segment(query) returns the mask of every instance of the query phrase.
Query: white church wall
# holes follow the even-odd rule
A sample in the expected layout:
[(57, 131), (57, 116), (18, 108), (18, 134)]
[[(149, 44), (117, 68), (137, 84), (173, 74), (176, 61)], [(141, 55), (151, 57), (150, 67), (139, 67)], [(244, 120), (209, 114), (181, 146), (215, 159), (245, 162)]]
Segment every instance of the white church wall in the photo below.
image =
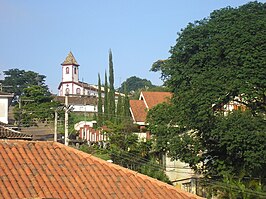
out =
[(73, 112), (97, 112), (97, 107), (92, 105), (73, 105)]

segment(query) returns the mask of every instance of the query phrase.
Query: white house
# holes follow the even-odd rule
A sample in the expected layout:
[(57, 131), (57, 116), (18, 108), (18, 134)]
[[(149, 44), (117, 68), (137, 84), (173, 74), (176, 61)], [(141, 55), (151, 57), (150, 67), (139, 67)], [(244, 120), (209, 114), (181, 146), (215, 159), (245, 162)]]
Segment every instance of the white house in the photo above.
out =
[(14, 96), (13, 94), (8, 93), (0, 91), (0, 122), (2, 122), (8, 124), (8, 112), (9, 106)]

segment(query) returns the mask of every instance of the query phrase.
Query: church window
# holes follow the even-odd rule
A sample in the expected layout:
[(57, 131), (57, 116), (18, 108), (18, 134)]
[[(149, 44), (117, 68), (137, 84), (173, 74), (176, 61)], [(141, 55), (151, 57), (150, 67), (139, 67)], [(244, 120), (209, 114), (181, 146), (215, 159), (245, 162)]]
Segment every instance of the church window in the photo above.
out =
[(74, 74), (78, 73), (77, 72), (76, 66), (74, 69)]
[(76, 91), (77, 94), (80, 94), (81, 89), (79, 88), (77, 88)]
[(69, 67), (66, 67), (66, 74), (69, 74)]
[(65, 93), (65, 94), (69, 94), (69, 88), (66, 88)]

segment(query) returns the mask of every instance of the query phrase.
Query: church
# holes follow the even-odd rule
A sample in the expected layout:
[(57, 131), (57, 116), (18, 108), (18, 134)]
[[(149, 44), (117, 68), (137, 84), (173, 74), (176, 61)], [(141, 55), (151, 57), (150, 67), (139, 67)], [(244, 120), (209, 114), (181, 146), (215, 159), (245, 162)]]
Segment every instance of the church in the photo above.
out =
[[(71, 51), (69, 53), (62, 64), (61, 63), (62, 69), (62, 79), (58, 87), (59, 92), (57, 96), (66, 96), (64, 95), (68, 94), (71, 96), (80, 95), (93, 96), (97, 97), (98, 95), (98, 86), (86, 83), (79, 81), (79, 66), (80, 66), (77, 62)], [(102, 87), (101, 89), (103, 98), (104, 92), (104, 88)]]
[[(83, 82), (79, 81), (79, 65), (71, 51), (70, 51), (62, 64), (61, 63), (62, 69), (62, 79), (58, 87), (58, 96), (56, 96), (56, 100), (65, 103), (65, 95), (69, 95), (68, 103), (74, 107), (73, 111), (78, 112), (97, 112), (98, 89), (98, 85), (90, 84)], [(123, 93), (115, 92), (115, 96), (116, 104), (119, 95), (125, 96)], [(101, 95), (104, 99), (104, 87), (101, 87)]]

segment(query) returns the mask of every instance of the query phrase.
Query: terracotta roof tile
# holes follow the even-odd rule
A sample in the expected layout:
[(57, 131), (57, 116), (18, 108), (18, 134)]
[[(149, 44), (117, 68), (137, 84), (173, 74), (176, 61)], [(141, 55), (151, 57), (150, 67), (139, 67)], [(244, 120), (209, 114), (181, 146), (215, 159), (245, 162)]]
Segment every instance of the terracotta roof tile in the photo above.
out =
[(145, 122), (147, 114), (147, 109), (145, 105), (143, 100), (130, 100), (130, 107), (133, 118), (135, 122)]
[(146, 103), (148, 107), (146, 107), (150, 109), (152, 108), (158, 104), (161, 103), (169, 101), (169, 100), (172, 96), (173, 94), (170, 92), (154, 92), (145, 91), (141, 92), (141, 94), (144, 98), (144, 100)]
[(160, 103), (167, 102), (172, 97), (172, 93), (170, 92), (155, 92), (143, 91), (145, 92), (141, 92), (140, 99), (141, 100), (130, 100), (130, 105), (131, 113), (135, 122), (145, 122), (146, 120), (148, 110)]
[[(92, 96), (81, 96), (83, 97), (77, 96), (69, 96), (68, 99), (68, 104), (71, 105), (93, 105), (97, 104), (97, 98), (96, 98)], [(65, 103), (65, 96), (56, 96), (55, 95), (54, 100), (59, 102), (63, 104)]]
[(13, 130), (7, 127), (5, 127), (1, 125), (0, 126), (0, 139), (17, 139), (32, 140), (33, 135), (30, 135), (22, 133), (18, 131)]
[(40, 142), (12, 140), (0, 140), (0, 198), (111, 198), (144, 198), (185, 198), (183, 199), (192, 198), (196, 199), (201, 198), (149, 177), (97, 158), (85, 153), (59, 143), (51, 142)]

